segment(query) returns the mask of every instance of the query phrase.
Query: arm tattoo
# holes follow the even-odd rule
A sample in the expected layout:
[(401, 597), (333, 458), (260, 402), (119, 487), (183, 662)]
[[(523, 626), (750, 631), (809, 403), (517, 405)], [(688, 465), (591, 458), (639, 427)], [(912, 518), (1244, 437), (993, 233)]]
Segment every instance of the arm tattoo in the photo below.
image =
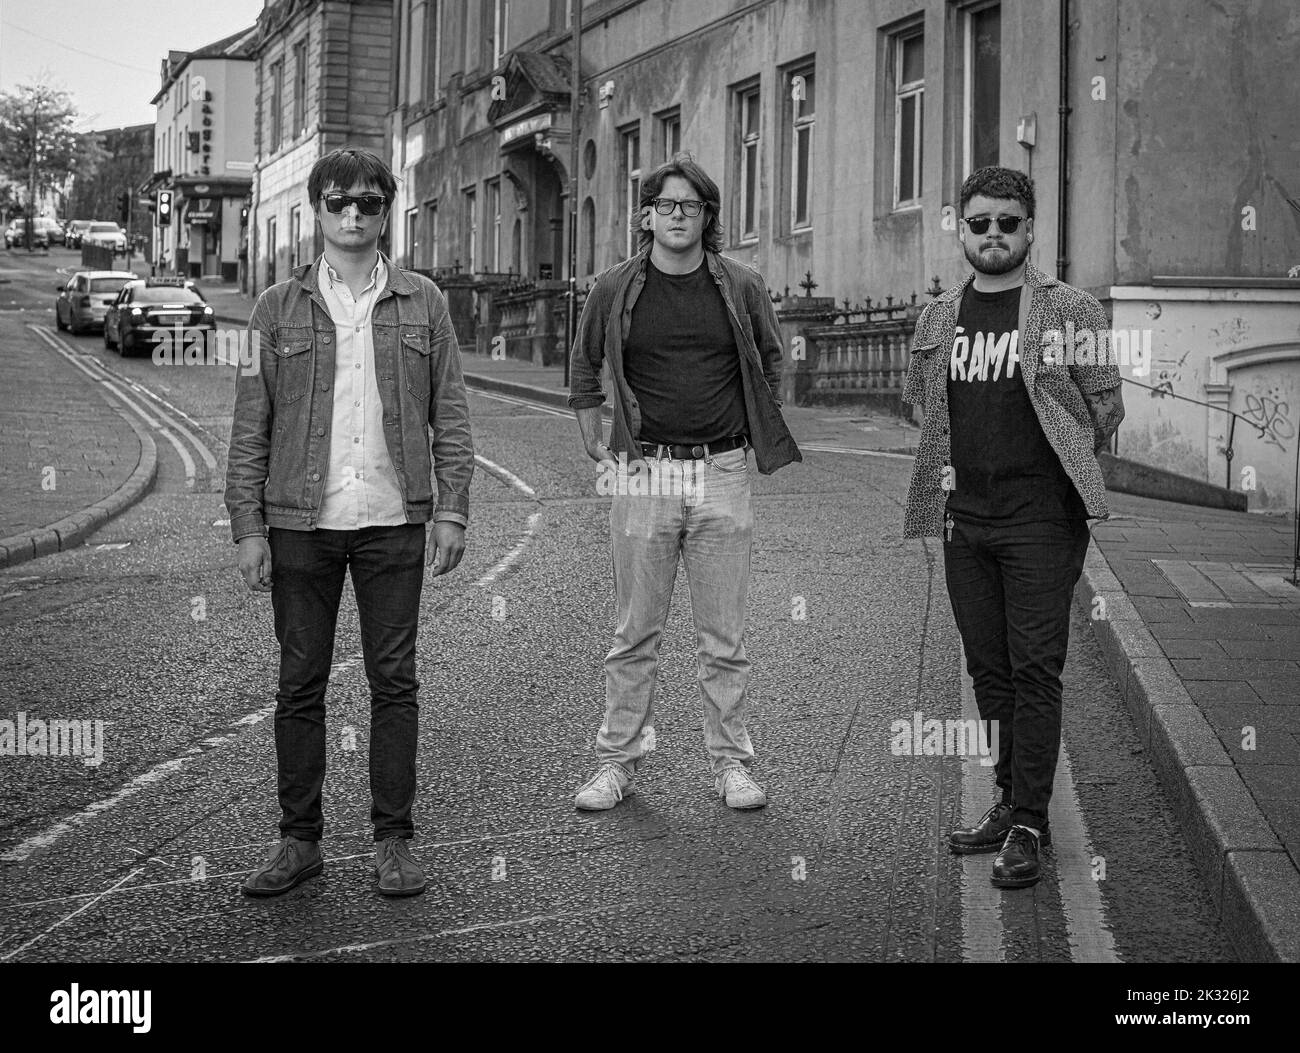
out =
[(1095, 452), (1099, 451), (1107, 445), (1125, 415), (1121, 385), (1113, 388), (1085, 395), (1085, 400), (1094, 421), (1095, 438), (1094, 443)]

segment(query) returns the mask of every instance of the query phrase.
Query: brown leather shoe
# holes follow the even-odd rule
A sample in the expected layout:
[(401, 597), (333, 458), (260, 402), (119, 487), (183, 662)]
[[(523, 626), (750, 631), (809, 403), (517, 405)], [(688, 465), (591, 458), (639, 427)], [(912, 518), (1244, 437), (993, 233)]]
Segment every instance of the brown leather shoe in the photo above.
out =
[(262, 897), (278, 895), (288, 891), (304, 881), (321, 873), (323, 868), (323, 859), (318, 842), (305, 841), (287, 835), (272, 852), (266, 863), (246, 879), (241, 888), (245, 895)]
[(378, 891), (384, 896), (413, 896), (424, 892), (427, 883), (422, 871), (411, 855), (406, 839), (397, 836), (393, 836), (376, 843), (375, 860), (375, 872), (378, 879)]

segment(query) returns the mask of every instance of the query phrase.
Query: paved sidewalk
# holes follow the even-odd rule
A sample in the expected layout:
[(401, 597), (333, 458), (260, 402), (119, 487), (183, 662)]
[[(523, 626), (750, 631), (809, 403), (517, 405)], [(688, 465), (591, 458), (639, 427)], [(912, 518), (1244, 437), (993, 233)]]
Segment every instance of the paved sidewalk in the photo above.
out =
[[(1097, 525), (1076, 599), (1087, 614), (1154, 766), (1167, 790), (1226, 931), (1243, 958), (1300, 962), (1300, 589), (1281, 580), (1290, 570), (1294, 522), (1289, 518), (1220, 511), (1112, 493), (1113, 519)], [(886, 414), (853, 407), (783, 407), (783, 414), (804, 450), (873, 450), (899, 457), (913, 452), (919, 429)], [(562, 369), (471, 354), (462, 356), (467, 382), (472, 388), (567, 406)], [(226, 289), (210, 297), (225, 324), (243, 324), (252, 302)]]
[(29, 331), (24, 338), (7, 343), (0, 361), (0, 485), (0, 568), (81, 544), (84, 538), (150, 491), (156, 474), (156, 449), (152, 439), (118, 410), (87, 376)]

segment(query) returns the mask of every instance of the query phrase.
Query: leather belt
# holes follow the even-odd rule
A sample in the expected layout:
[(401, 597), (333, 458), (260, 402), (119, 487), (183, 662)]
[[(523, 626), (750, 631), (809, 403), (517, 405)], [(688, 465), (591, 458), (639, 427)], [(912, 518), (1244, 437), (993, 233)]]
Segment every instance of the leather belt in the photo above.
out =
[(708, 444), (685, 445), (659, 444), (648, 442), (639, 443), (643, 456), (659, 458), (665, 456), (678, 460), (698, 459), (744, 447), (747, 443), (747, 437), (743, 434), (718, 440)]

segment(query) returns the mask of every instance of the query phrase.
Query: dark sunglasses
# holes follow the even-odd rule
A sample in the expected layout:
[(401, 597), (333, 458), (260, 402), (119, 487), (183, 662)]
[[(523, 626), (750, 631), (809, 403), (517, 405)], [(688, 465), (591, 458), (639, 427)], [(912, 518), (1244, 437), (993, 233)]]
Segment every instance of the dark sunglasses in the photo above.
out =
[(386, 204), (386, 197), (376, 194), (365, 194), (357, 196), (353, 196), (340, 193), (331, 193), (323, 195), (322, 199), (328, 212), (335, 214), (341, 213), (349, 205), (355, 204), (361, 214), (369, 216), (379, 215), (383, 210)]
[(654, 198), (651, 203), (658, 214), (665, 216), (671, 216), (679, 204), (684, 216), (690, 218), (698, 217), (704, 207), (705, 203), (698, 200), (684, 200), (680, 201), (664, 198)]
[[(1011, 234), (1017, 231), (1020, 224), (1027, 217), (1015, 216), (1006, 216), (997, 218), (997, 224), (1000, 231), (1005, 234)], [(987, 232), (992, 221), (989, 217), (976, 217), (962, 220), (968, 227), (971, 232), (977, 235), (982, 235)]]

